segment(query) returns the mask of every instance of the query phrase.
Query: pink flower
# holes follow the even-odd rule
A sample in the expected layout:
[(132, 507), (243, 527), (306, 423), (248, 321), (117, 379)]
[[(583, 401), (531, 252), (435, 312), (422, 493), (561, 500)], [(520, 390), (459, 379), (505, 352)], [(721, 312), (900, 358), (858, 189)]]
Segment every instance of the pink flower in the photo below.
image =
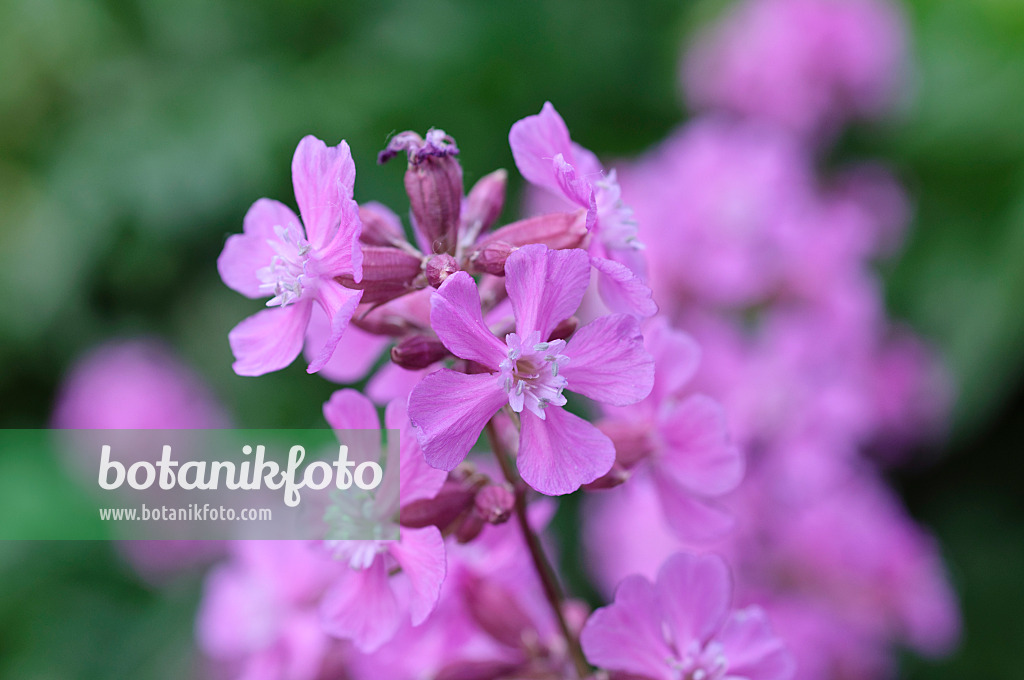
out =
[(853, 116), (876, 116), (891, 108), (907, 73), (904, 19), (893, 3), (883, 0), (749, 0), (741, 4), (695, 46), (685, 63), (685, 79), (690, 101), (700, 108), (717, 107), (749, 116), (762, 117), (802, 134), (829, 133)]
[(358, 242), (361, 230), (358, 207), (353, 198), (355, 170), (347, 142), (331, 148), (311, 135), (301, 140), (293, 157), (292, 174), (301, 220), (284, 204), (266, 198), (256, 201), (245, 216), (242, 234), (230, 236), (218, 260), (218, 271), (226, 285), (250, 298), (273, 296), (266, 304), (270, 308), (245, 319), (230, 332), (229, 339), (236, 360), (232, 367), (238, 375), (256, 376), (284, 368), (299, 355), (315, 302), (326, 314), (330, 332), (307, 369), (311, 374), (321, 369), (331, 358), (363, 293), (344, 287), (336, 277), (360, 281), (362, 276), (362, 253)]
[[(328, 548), (344, 565), (320, 603), (321, 623), (325, 631), (335, 637), (351, 640), (358, 649), (365, 652), (373, 651), (393, 637), (404, 620), (410, 619), (413, 626), (421, 625), (436, 606), (446, 569), (444, 541), (436, 526), (417, 529), (399, 527), (400, 540), (340, 540), (328, 542)], [(400, 507), (415, 501), (435, 496), (446, 478), (444, 473), (427, 465), (410, 429), (403, 402), (396, 400), (388, 405), (384, 418), (388, 428), (401, 430), (399, 461), (386, 460), (384, 479), (374, 495), (360, 502), (361, 516), (377, 525), (398, 525)], [(324, 416), (334, 429), (365, 430), (372, 440), (379, 441), (379, 423), (375, 407), (366, 397), (353, 390), (340, 390), (324, 406)]]
[(763, 612), (756, 607), (730, 611), (732, 589), (728, 567), (718, 556), (677, 553), (662, 566), (654, 583), (640, 576), (627, 577), (617, 588), (613, 603), (594, 612), (582, 631), (581, 643), (588, 660), (594, 665), (634, 677), (655, 680), (673, 680), (682, 677), (698, 680), (718, 680), (722, 678), (744, 678), (748, 680), (788, 680), (796, 670), (792, 658), (779, 638), (774, 635)]
[(593, 425), (561, 408), (567, 402), (563, 392), (566, 388), (597, 401), (614, 405), (629, 405), (647, 396), (653, 383), (653, 361), (644, 348), (638, 321), (628, 314), (606, 315), (579, 329), (568, 341), (550, 338), (554, 328), (577, 310), (589, 283), (591, 266), (585, 251), (578, 250), (553, 251), (542, 245), (528, 245), (512, 253), (505, 264), (506, 284), (517, 326), (502, 342), (484, 324), (477, 284), (463, 271), (450, 276), (432, 297), (431, 322), (442, 343), (456, 356), (477, 363), (484, 371), (468, 374), (445, 368), (429, 375), (411, 392), (408, 410), (429, 464), (449, 471), (464, 459), (488, 421), (506, 404), (521, 417), (521, 440), (517, 464), (524, 480), (535, 489), (550, 496), (568, 493), (608, 472), (616, 455), (611, 441)]
[(596, 155), (572, 141), (566, 124), (550, 102), (546, 102), (539, 114), (524, 118), (513, 125), (508, 137), (516, 164), (525, 179), (537, 186), (548, 190), (587, 212), (587, 227), (592, 235), (589, 248), (594, 257), (594, 266), (599, 272), (599, 289), (603, 300), (614, 311), (634, 314), (643, 317), (654, 315), (656, 308), (641, 282), (646, 274), (643, 246), (637, 236), (637, 225), (630, 208), (622, 202), (620, 189), (614, 169), (606, 175)]
[(684, 540), (701, 541), (716, 537), (731, 527), (731, 516), (714, 501), (737, 487), (743, 477), (744, 463), (742, 452), (730, 441), (724, 410), (718, 402), (705, 395), (693, 392), (689, 385), (700, 360), (700, 348), (689, 335), (671, 328), (662, 319), (651, 323), (645, 332), (646, 347), (655, 360), (655, 381), (650, 396), (633, 406), (605, 409), (606, 417), (597, 425), (615, 442), (618, 462), (625, 469), (636, 468), (640, 474), (648, 476), (656, 489), (664, 516)]
[(331, 560), (309, 543), (298, 541), (237, 541), (231, 543), (232, 559), (213, 570), (207, 577), (197, 619), (196, 634), (200, 648), (235, 678), (246, 680), (312, 680), (321, 677), (321, 670), (333, 641), (320, 629), (315, 603), (327, 585), (335, 567)]

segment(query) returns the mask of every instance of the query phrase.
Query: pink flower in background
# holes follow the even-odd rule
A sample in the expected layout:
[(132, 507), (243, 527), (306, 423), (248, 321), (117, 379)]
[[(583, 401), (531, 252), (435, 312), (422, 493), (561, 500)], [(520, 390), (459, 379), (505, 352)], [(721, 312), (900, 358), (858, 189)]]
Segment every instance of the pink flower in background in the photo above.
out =
[(589, 661), (600, 668), (623, 673), (631, 677), (654, 680), (744, 678), (748, 680), (787, 680), (794, 675), (794, 662), (781, 640), (773, 633), (763, 612), (755, 607), (739, 610), (731, 610), (732, 588), (728, 567), (718, 556), (679, 553), (666, 560), (654, 583), (641, 576), (629, 576), (618, 586), (613, 603), (594, 612), (582, 630), (581, 643)]
[[(223, 407), (196, 373), (160, 341), (152, 338), (109, 342), (92, 350), (75, 363), (61, 386), (51, 420), (51, 427), (62, 429), (122, 429), (126, 430), (215, 429), (230, 427), (230, 420)], [(145, 579), (159, 582), (188, 568), (207, 564), (222, 553), (225, 543), (218, 541), (184, 540), (132, 540), (116, 542), (116, 548)], [(86, 457), (77, 457), (66, 462), (90, 484), (95, 484), (95, 469)]]
[(655, 360), (655, 381), (650, 396), (633, 406), (604, 408), (605, 416), (597, 426), (615, 442), (618, 465), (648, 477), (656, 489), (662, 511), (672, 526), (684, 539), (696, 541), (717, 537), (731, 526), (731, 517), (713, 500), (735, 489), (742, 479), (744, 463), (742, 453), (730, 440), (724, 410), (715, 400), (693, 391), (689, 384), (700, 362), (700, 349), (690, 336), (669, 326), (659, 318), (645, 329), (646, 347)]
[(891, 109), (908, 71), (904, 21), (896, 5), (885, 0), (748, 0), (739, 4), (724, 20), (699, 39), (686, 58), (684, 80), (689, 101), (701, 109), (716, 108), (765, 119), (804, 135), (829, 134), (852, 117), (875, 116)]
[(292, 163), (293, 184), (302, 221), (283, 203), (262, 198), (251, 207), (244, 220), (243, 233), (230, 236), (218, 260), (218, 270), (226, 285), (250, 298), (271, 296), (266, 309), (239, 323), (228, 336), (236, 360), (232, 367), (238, 375), (255, 376), (285, 368), (301, 351), (315, 303), (326, 315), (330, 332), (307, 369), (316, 373), (330, 360), (363, 293), (343, 286), (336, 278), (344, 275), (357, 282), (362, 278), (362, 254), (358, 243), (362, 225), (353, 195), (355, 170), (347, 142), (331, 148), (310, 135), (299, 142)]
[(310, 542), (284, 540), (280, 541), (234, 541), (230, 543), (232, 558), (207, 575), (195, 633), (200, 648), (232, 677), (242, 680), (312, 680), (322, 677), (321, 670), (332, 646), (336, 645), (321, 628), (316, 606), (336, 569), (335, 563)]
[(790, 253), (808, 237), (808, 221), (804, 216), (816, 207), (816, 190), (809, 157), (803, 147), (763, 126), (738, 124), (716, 119), (701, 119), (679, 130), (645, 158), (621, 170), (619, 178), (634, 208), (646, 249), (654, 300), (670, 315), (687, 305), (741, 306), (753, 304), (778, 292), (793, 259)]
[(463, 460), (489, 420), (506, 404), (521, 417), (521, 440), (517, 463), (524, 480), (536, 490), (552, 495), (566, 494), (606, 473), (613, 463), (615, 452), (611, 441), (591, 424), (561, 408), (567, 402), (563, 392), (566, 388), (603, 403), (626, 406), (647, 396), (653, 383), (653, 361), (644, 349), (638, 321), (630, 315), (616, 314), (604, 316), (576, 331), (568, 341), (549, 338), (558, 324), (576, 311), (589, 284), (591, 266), (584, 250), (552, 251), (540, 244), (518, 248), (507, 260), (505, 281), (516, 319), (515, 330), (501, 342), (484, 323), (477, 286), (466, 273), (455, 273), (444, 282), (432, 299), (431, 323), (443, 343), (456, 356), (479, 364), (485, 371), (467, 374), (444, 368), (428, 376), (411, 392), (408, 410), (429, 463), (449, 471)]
[(509, 136), (510, 144), (516, 164), (524, 178), (534, 185), (550, 191), (587, 212), (587, 226), (592, 235), (590, 248), (599, 277), (599, 288), (602, 298), (612, 311), (633, 314), (644, 317), (653, 315), (657, 311), (641, 281), (646, 277), (646, 262), (643, 256), (643, 246), (637, 237), (637, 224), (631, 209), (622, 202), (620, 189), (614, 170), (606, 174), (594, 153), (571, 141), (567, 126), (550, 102), (546, 102), (539, 114), (526, 117), (513, 125)]
[[(446, 569), (444, 540), (436, 526), (414, 529), (399, 526), (400, 540), (346, 540), (345, 535), (328, 542), (328, 549), (340, 567), (320, 604), (321, 623), (327, 634), (351, 641), (361, 652), (373, 651), (393, 637), (403, 621), (410, 618), (413, 627), (423, 623), (436, 606)], [(446, 474), (428, 466), (409, 426), (405, 405), (397, 399), (388, 405), (385, 416), (386, 427), (401, 430), (399, 460), (389, 458), (385, 463), (384, 479), (372, 497), (356, 500), (362, 513), (350, 512), (347, 516), (365, 519), (367, 526), (398, 526), (400, 507), (415, 501), (434, 497), (444, 482)], [(375, 407), (366, 397), (353, 390), (340, 390), (324, 406), (325, 419), (335, 430), (365, 430), (370, 448), (379, 440), (380, 426)]]
[(223, 408), (200, 378), (161, 342), (153, 339), (112, 341), (94, 349), (76, 362), (61, 385), (51, 421), (52, 427), (66, 429), (213, 429), (229, 427), (229, 420)]

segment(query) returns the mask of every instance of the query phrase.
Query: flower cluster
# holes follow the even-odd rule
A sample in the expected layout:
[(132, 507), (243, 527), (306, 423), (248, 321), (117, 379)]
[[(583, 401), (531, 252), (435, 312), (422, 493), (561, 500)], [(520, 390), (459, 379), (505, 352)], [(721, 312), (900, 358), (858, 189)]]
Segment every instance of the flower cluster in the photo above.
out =
[[(958, 614), (933, 540), (906, 515), (879, 472), (937, 431), (949, 401), (947, 383), (925, 344), (886, 317), (872, 263), (895, 249), (910, 209), (901, 189), (885, 168), (868, 164), (819, 173), (825, 143), (845, 122), (889, 108), (906, 62), (899, 16), (882, 0), (747, 0), (704, 36), (684, 62), (687, 93), (702, 113), (642, 158), (609, 169), (570, 137), (568, 126), (551, 104), (513, 124), (508, 138), (517, 169), (530, 186), (523, 218), (503, 223), (507, 171), (495, 170), (465, 190), (457, 142), (441, 129), (395, 134), (377, 160), (404, 159), (408, 223), (380, 202), (355, 202), (355, 166), (348, 146), (305, 137), (296, 148), (291, 171), (298, 212), (270, 198), (256, 201), (216, 263), (225, 285), (267, 306), (229, 333), (236, 374), (253, 377), (285, 368), (304, 352), (309, 372), (348, 386), (366, 379), (363, 391), (342, 387), (323, 405), (323, 418), (331, 428), (367, 430), (399, 429), (401, 446), (382, 454), (383, 482), (359, 502), (364, 520), (397, 530), (398, 540), (351, 539), (342, 531), (318, 541), (235, 541), (207, 578), (197, 624), (197, 640), (215, 677), (275, 680), (342, 678), (760, 680), (884, 677), (897, 642), (927, 653), (946, 650), (957, 637)], [(561, 578), (546, 529), (565, 495), (580, 492), (584, 501), (566, 506), (578, 514), (587, 570), (606, 603), (577, 600)], [(71, 398), (60, 408), (62, 422), (98, 405)]]

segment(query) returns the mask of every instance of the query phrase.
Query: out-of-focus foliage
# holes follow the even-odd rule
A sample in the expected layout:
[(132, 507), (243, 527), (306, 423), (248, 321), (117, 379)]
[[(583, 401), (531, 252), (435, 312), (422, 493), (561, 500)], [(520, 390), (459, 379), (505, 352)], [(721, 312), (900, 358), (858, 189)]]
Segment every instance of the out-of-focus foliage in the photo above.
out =
[[(514, 168), (506, 140), (509, 125), (551, 99), (571, 124), (574, 137), (605, 157), (635, 154), (666, 135), (684, 116), (676, 82), (681, 42), (719, 3), (579, 1), (567, 2), (301, 2), (10, 0), (0, 4), (0, 287), (7, 300), (0, 329), (0, 427), (45, 427), (59, 379), (76, 356), (112, 335), (162, 335), (201, 373), (243, 426), (300, 427), (314, 424), (333, 385), (306, 375), (301, 365), (252, 381), (231, 374), (226, 332), (258, 307), (222, 286), (213, 264), (227, 234), (238, 231), (246, 208), (261, 195), (291, 202), (289, 159), (297, 139), (310, 132), (332, 143), (348, 139), (357, 165), (356, 198), (404, 206), (399, 169), (374, 165), (391, 132), (440, 126), (457, 138), (468, 184), (497, 166)], [(959, 387), (952, 451), (934, 471), (903, 476), (911, 507), (940, 534), (964, 600), (966, 635), (962, 651), (942, 665), (908, 664), (912, 677), (1014, 677), (1021, 667), (1012, 650), (1024, 631), (1014, 604), (1024, 600), (1017, 577), (1024, 567), (1020, 501), (999, 465), (1019, 452), (1021, 425), (1002, 413), (1019, 389), (1024, 349), (1024, 74), (1024, 14), (1017, 0), (912, 0), (908, 6), (919, 73), (900, 119), (855, 130), (842, 140), (835, 155), (881, 159), (894, 164), (915, 200), (916, 219), (903, 257), (886, 271), (891, 309), (940, 347)], [(186, 579), (161, 592), (140, 584), (106, 544), (12, 544), (0, 545), (0, 678), (187, 677), (197, 581)], [(8, 462), (0, 451), (2, 486), (56, 500), (63, 486), (48, 483), (44, 462)]]

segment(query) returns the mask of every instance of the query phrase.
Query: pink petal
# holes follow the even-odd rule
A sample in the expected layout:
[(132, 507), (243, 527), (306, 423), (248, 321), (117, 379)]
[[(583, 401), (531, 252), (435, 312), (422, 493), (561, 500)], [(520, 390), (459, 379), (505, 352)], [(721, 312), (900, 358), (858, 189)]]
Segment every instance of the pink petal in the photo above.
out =
[(409, 419), (406, 399), (400, 397), (387, 404), (385, 415), (386, 428), (400, 431), (400, 504), (404, 505), (417, 500), (433, 498), (440, 490), (447, 478), (447, 472), (432, 467), (427, 463)]
[(615, 460), (615, 451), (611, 440), (590, 423), (559, 407), (550, 407), (545, 410), (545, 421), (526, 410), (522, 414), (520, 447), (517, 461), (519, 470), (524, 481), (537, 491), (549, 495), (560, 495), (573, 492), (583, 484), (590, 483), (608, 472)]
[(573, 149), (568, 129), (563, 120), (550, 102), (546, 102), (539, 114), (526, 117), (513, 124), (509, 136), (510, 145), (516, 165), (524, 178), (532, 183), (560, 193), (560, 189), (552, 171), (552, 158), (561, 153), (570, 163), (574, 160)]
[(713, 554), (698, 555), (682, 552), (671, 556), (660, 569), (656, 584), (657, 593), (662, 605), (677, 649), (685, 649), (691, 641), (706, 642), (723, 624), (729, 608), (732, 590), (731, 577), (727, 566), (723, 559)]
[(487, 422), (508, 400), (496, 374), (465, 374), (446, 369), (442, 369), (429, 375), (414, 388), (409, 399), (409, 414), (427, 461), (431, 466), (444, 470), (451, 470), (463, 460), (477, 440)]
[(734, 527), (735, 521), (732, 515), (709, 499), (697, 496), (667, 476), (659, 475), (655, 472), (654, 481), (665, 520), (677, 536), (688, 542), (706, 544), (725, 535)]
[(660, 401), (670, 396), (677, 395), (686, 387), (695, 374), (700, 362), (701, 354), (700, 346), (689, 334), (670, 327), (665, 319), (659, 318), (650, 322), (644, 329), (645, 344), (655, 361), (655, 381), (651, 396)]
[[(392, 340), (386, 336), (372, 334), (350, 325), (341, 338), (331, 358), (319, 371), (320, 376), (336, 383), (349, 384), (363, 379), (381, 356)], [(315, 358), (315, 352), (321, 349), (330, 337), (331, 329), (326, 315), (318, 305), (313, 311), (307, 330), (304, 355), (309, 362)]]
[(622, 263), (599, 257), (591, 257), (591, 263), (598, 273), (598, 289), (602, 300), (612, 312), (629, 314), (641, 318), (650, 317), (657, 313), (657, 305), (653, 302), (651, 289), (641, 280), (639, 276)]
[(334, 637), (349, 640), (362, 652), (367, 653), (374, 651), (393, 637), (401, 623), (401, 613), (396, 597), (390, 586), (388, 574), (382, 557), (378, 556), (367, 570), (345, 570), (340, 577), (325, 595), (320, 604), (321, 619), (324, 631)]
[(343, 389), (333, 393), (330, 398), (323, 406), (323, 416), (333, 430), (373, 430), (379, 432), (380, 428), (380, 422), (376, 408), (370, 400), (355, 389)]
[(301, 231), (299, 219), (288, 207), (277, 201), (265, 198), (257, 200), (245, 215), (242, 234), (235, 234), (229, 237), (217, 261), (218, 272), (225, 284), (234, 290), (250, 298), (270, 297), (268, 293), (260, 289), (261, 282), (257, 276), (257, 271), (270, 265), (276, 252), (269, 242), (280, 240), (274, 229), (275, 225), (287, 228), (290, 223)]
[(757, 607), (750, 607), (733, 613), (715, 638), (724, 647), (723, 652), (728, 661), (728, 677), (740, 677), (752, 680), (788, 680), (794, 676), (796, 668), (795, 660), (785, 646), (782, 640), (774, 634), (763, 611)]
[(552, 161), (552, 169), (557, 185), (566, 198), (581, 207), (588, 210), (587, 225), (587, 230), (592, 231), (595, 223), (597, 210), (595, 193), (590, 183), (579, 175), (573, 165), (566, 161), (562, 154), (557, 154)]
[(655, 463), (659, 471), (669, 475), (686, 489), (707, 496), (717, 496), (732, 490), (741, 482), (744, 472), (744, 459), (738, 447), (729, 441), (725, 412), (718, 402), (703, 395), (694, 395), (675, 405), (669, 412), (662, 415), (660, 431), (666, 445)]
[(281, 369), (291, 364), (301, 351), (306, 326), (310, 316), (312, 303), (308, 300), (301, 301), (285, 307), (266, 309), (244, 320), (234, 327), (227, 337), (236, 360), (232, 366), (236, 374), (244, 376), (257, 376)]
[(308, 241), (317, 252), (332, 242), (341, 225), (359, 224), (358, 207), (352, 199), (355, 176), (355, 170), (348, 145), (343, 140), (337, 147), (327, 147), (323, 141), (309, 135), (302, 139), (296, 149), (292, 163), (292, 175), (295, 194)]
[(495, 370), (507, 356), (507, 348), (489, 329), (483, 319), (480, 299), (476, 284), (471, 275), (460, 271), (449, 276), (431, 298), (431, 324), (443, 344), (457, 357), (474, 361)]
[(645, 349), (638, 321), (634, 317), (624, 314), (614, 314), (599, 318), (576, 331), (565, 347), (564, 353), (570, 360), (560, 371), (568, 382), (567, 389), (603, 403), (619, 406), (634, 404), (649, 395), (654, 379), (654, 361)]
[(446, 557), (444, 541), (438, 528), (433, 525), (419, 529), (402, 528), (400, 541), (390, 544), (389, 551), (402, 568), (403, 573), (408, 577), (412, 591), (410, 603), (411, 622), (415, 626), (420, 625), (436, 607), (446, 572)]
[(333, 280), (321, 280), (316, 291), (316, 300), (327, 316), (330, 326), (330, 334), (322, 346), (317, 350), (315, 358), (309, 365), (307, 369), (307, 373), (315, 373), (325, 366), (333, 355), (362, 296), (362, 291), (353, 290), (345, 287)]
[(658, 595), (651, 583), (641, 576), (633, 575), (622, 581), (616, 589), (613, 603), (594, 612), (583, 628), (580, 640), (585, 655), (590, 663), (604, 669), (632, 674), (644, 678), (671, 680), (674, 676), (666, 660), (673, 658), (675, 654), (666, 643), (661, 630), (660, 606)]
[(413, 388), (427, 375), (437, 369), (438, 365), (422, 370), (408, 370), (400, 367), (393, 363), (386, 363), (375, 373), (368, 383), (365, 390), (369, 397), (377, 404), (385, 404), (395, 399), (407, 400)]
[(590, 279), (589, 261), (585, 251), (576, 249), (568, 250), (551, 250), (539, 243), (522, 247), (509, 255), (505, 265), (507, 291), (513, 307), (519, 336), (524, 338), (532, 331), (539, 331), (542, 342), (546, 340), (557, 324), (575, 313), (581, 303)]

